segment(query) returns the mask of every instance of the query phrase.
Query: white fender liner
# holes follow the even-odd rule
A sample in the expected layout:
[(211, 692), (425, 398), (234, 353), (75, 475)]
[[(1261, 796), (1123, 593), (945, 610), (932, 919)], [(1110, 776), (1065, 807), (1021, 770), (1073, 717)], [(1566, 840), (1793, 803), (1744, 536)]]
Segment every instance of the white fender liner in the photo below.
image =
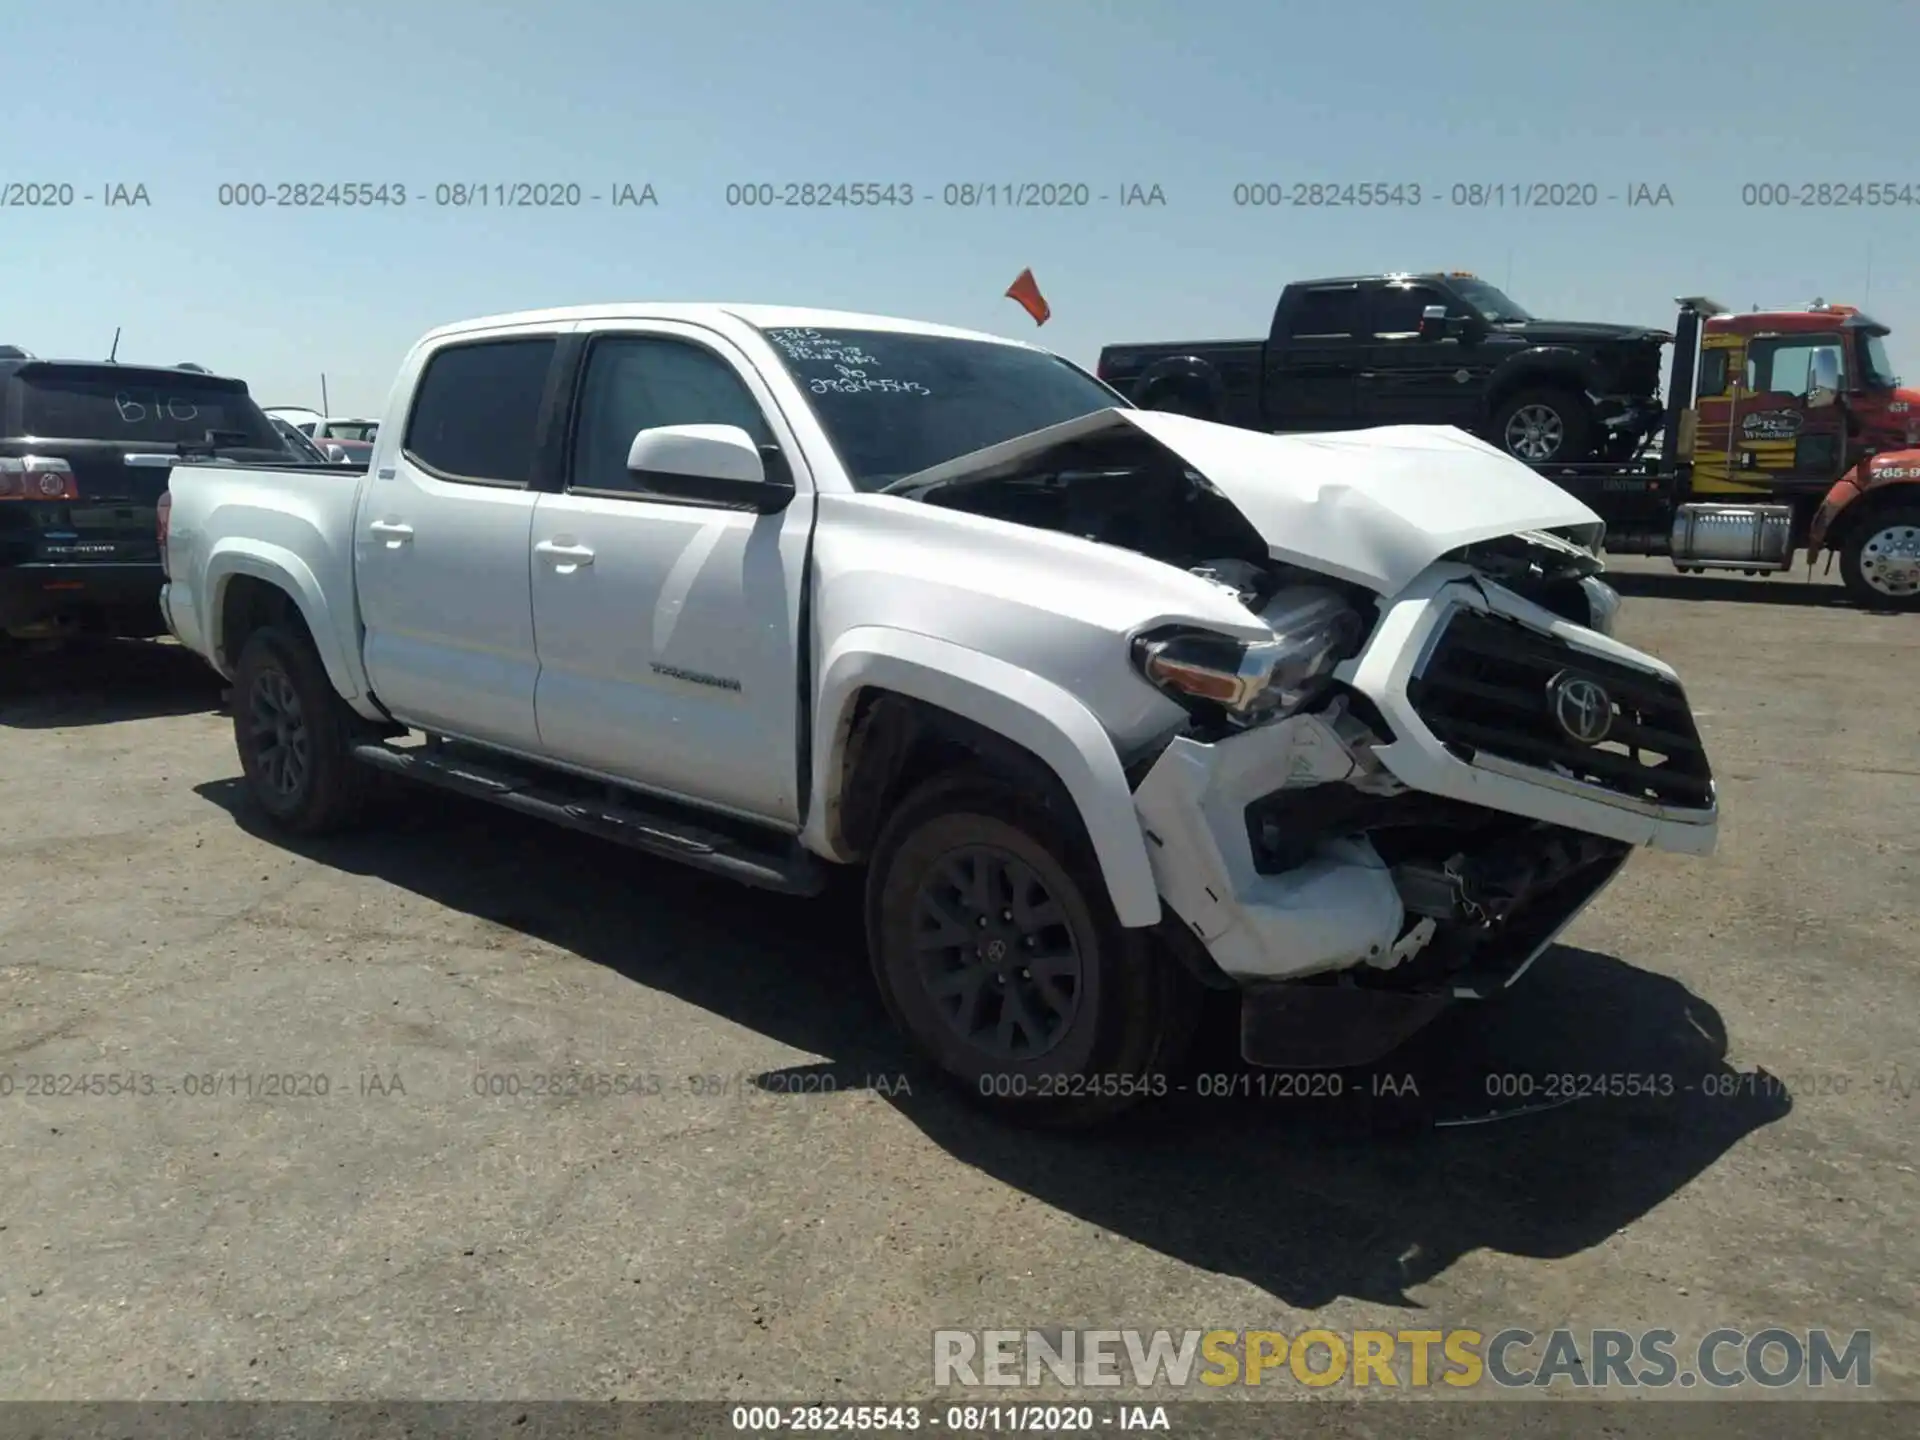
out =
[(1256, 870), (1245, 818), (1247, 803), (1284, 786), (1340, 782), (1351, 775), (1356, 764), (1327, 722), (1309, 714), (1207, 744), (1177, 737), (1141, 782), (1134, 796), (1160, 892), (1228, 976), (1243, 982), (1291, 979), (1379, 959), (1390, 952), (1404, 920), (1404, 906), (1387, 866), (1364, 839), (1329, 842), (1313, 859), (1282, 875), (1262, 875)]
[(829, 830), (830, 803), (843, 781), (847, 721), (860, 691), (873, 688), (920, 700), (966, 718), (1032, 753), (1059, 778), (1085, 826), (1120, 923), (1129, 929), (1150, 926), (1162, 919), (1161, 899), (1124, 771), (1111, 740), (1097, 718), (1068, 691), (1030, 672), (980, 652), (933, 637), (887, 627), (856, 627), (839, 636), (822, 662), (813, 743), (813, 790), (804, 842), (821, 854), (835, 853)]
[(337, 693), (351, 704), (363, 694), (356, 667), (350, 664), (339, 643), (339, 634), (320, 584), (305, 561), (291, 550), (249, 539), (243, 547), (222, 543), (210, 554), (198, 592), (208, 597), (209, 613), (198, 617), (207, 652), (231, 678), (231, 668), (239, 657), (230, 651), (222, 626), (226, 595), (232, 579), (242, 576), (258, 579), (286, 593), (301, 614), (328, 677)]

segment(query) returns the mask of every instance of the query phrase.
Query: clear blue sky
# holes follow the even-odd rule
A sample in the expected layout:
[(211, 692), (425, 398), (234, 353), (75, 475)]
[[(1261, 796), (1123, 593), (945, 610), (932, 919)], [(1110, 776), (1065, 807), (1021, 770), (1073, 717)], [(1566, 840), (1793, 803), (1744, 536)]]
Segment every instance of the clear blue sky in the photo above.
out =
[[(1257, 334), (1286, 279), (1373, 269), (1465, 268), (1501, 284), (1539, 315), (1667, 323), (1674, 295), (1704, 292), (1732, 305), (1860, 299), (1892, 327), (1895, 362), (1920, 375), (1920, 160), (1905, 91), (1920, 26), (1915, 0), (1617, 0), (1605, 5), (1493, 0), (1440, 4), (1266, 0), (799, 0), (515, 0), (351, 0), (0, 0), (0, 47), (13, 83), (0, 181), (146, 185), (148, 208), (0, 209), (5, 341), (44, 355), (102, 355), (122, 325), (121, 359), (199, 363), (246, 378), (263, 403), (317, 403), (324, 370), (335, 412), (377, 411), (405, 346), (432, 324), (504, 310), (615, 299), (731, 299), (859, 307), (1034, 337), (1084, 364), (1108, 341)], [(1551, 212), (1434, 204), (1434, 189), (1504, 180), (1671, 188), (1673, 206)], [(1164, 208), (946, 209), (923, 193), (966, 182), (1085, 182), (1094, 195), (1159, 184)], [(1236, 208), (1236, 182), (1418, 182), (1429, 198), (1419, 209), (1331, 211)], [(729, 182), (904, 182), (923, 192), (910, 209), (809, 211), (729, 208)], [(217, 204), (221, 183), (305, 181), (405, 184), (405, 209), (244, 211)], [(1908, 209), (1745, 209), (1744, 182), (1890, 181), (1914, 189)], [(603, 201), (574, 210), (435, 209), (436, 183), (574, 182)], [(1002, 292), (1031, 265), (1055, 314), (1040, 331)], [(604, 199), (618, 183), (654, 185), (658, 207), (614, 210)]]

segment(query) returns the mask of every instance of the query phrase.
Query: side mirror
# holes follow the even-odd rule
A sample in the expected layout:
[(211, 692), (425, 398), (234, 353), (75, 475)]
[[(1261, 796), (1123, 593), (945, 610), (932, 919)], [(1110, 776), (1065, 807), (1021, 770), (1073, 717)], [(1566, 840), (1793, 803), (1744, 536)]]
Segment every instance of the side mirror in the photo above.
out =
[(1814, 351), (1810, 367), (1810, 377), (1806, 405), (1810, 408), (1824, 408), (1836, 404), (1840, 383), (1839, 353), (1829, 347)]
[(647, 488), (659, 494), (768, 514), (782, 511), (794, 499), (795, 487), (782, 459), (770, 472), (767, 458), (745, 429), (733, 425), (696, 424), (653, 427), (639, 431), (631, 444), (627, 463), (629, 472)]
[(1430, 305), (1423, 308), (1418, 334), (1422, 340), (1434, 340), (1445, 338), (1450, 332), (1446, 307), (1442, 305)]

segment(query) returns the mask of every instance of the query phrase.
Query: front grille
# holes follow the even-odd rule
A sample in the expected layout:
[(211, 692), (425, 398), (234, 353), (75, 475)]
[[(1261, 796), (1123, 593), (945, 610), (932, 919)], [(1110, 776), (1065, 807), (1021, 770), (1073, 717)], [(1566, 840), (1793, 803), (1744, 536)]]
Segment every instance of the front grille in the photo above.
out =
[[(1465, 759), (1481, 752), (1637, 799), (1683, 808), (1704, 809), (1713, 803), (1711, 770), (1684, 694), (1678, 685), (1658, 675), (1596, 657), (1506, 619), (1470, 611), (1454, 613), (1420, 676), (1409, 685), (1409, 699), (1434, 736)], [(1604, 727), (1604, 735), (1592, 744), (1573, 737), (1561, 716), (1590, 733)], [(1605, 727), (1591, 723), (1604, 709)]]

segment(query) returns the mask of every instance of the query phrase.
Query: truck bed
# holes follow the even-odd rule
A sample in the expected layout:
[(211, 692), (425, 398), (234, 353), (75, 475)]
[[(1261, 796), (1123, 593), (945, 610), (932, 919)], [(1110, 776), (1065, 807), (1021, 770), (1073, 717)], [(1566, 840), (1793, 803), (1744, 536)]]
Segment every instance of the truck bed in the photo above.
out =
[(198, 613), (193, 606), (214, 594), (206, 582), (210, 545), (231, 534), (241, 534), (281, 551), (311, 578), (315, 596), (346, 597), (346, 602), (317, 607), (331, 623), (313, 636), (324, 663), (345, 697), (357, 695), (362, 690), (354, 590), (354, 539), (361, 486), (369, 472), (365, 465), (307, 463), (265, 466), (175, 465), (167, 478), (170, 506), (168, 558), (169, 583), (163, 600), (168, 626), (182, 643), (214, 660), (207, 647), (210, 616)]

